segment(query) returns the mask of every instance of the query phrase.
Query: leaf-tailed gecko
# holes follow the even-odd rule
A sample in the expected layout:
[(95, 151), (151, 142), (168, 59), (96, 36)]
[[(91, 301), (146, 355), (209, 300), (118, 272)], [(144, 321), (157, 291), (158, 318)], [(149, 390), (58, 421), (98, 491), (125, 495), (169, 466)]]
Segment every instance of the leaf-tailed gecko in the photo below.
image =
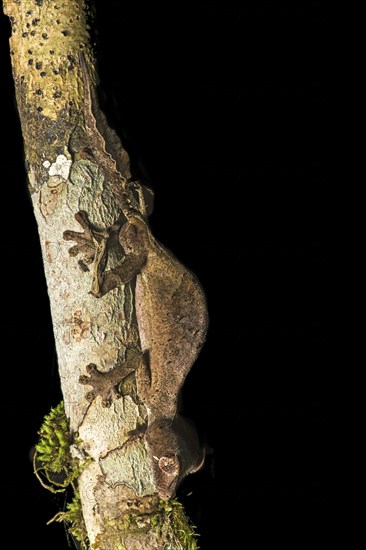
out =
[[(205, 295), (196, 277), (176, 259), (174, 255), (156, 240), (152, 234), (147, 221), (147, 210), (143, 199), (144, 191), (140, 192), (142, 208), (132, 207), (126, 178), (118, 171), (117, 163), (108, 150), (105, 133), (100, 133), (98, 119), (105, 116), (100, 112), (85, 59), (81, 55), (81, 62), (84, 85), (84, 110), (85, 126), (90, 148), (96, 162), (103, 171), (106, 185), (114, 185), (115, 194), (118, 198), (122, 214), (113, 226), (103, 231), (93, 227), (86, 212), (77, 212), (76, 218), (84, 229), (84, 233), (66, 231), (63, 238), (77, 242), (70, 250), (72, 255), (84, 253), (85, 260), (95, 262), (91, 293), (97, 298), (101, 298), (115, 288), (135, 279), (135, 306), (141, 344), (142, 357), (132, 350), (127, 350), (125, 361), (106, 373), (100, 372), (93, 363), (87, 367), (88, 376), (80, 377), (80, 383), (92, 385), (93, 389), (87, 396), (90, 400), (101, 394), (104, 404), (108, 405), (119, 383), (131, 370), (135, 370), (138, 396), (145, 404), (148, 414), (148, 424), (144, 437), (152, 464), (155, 482), (160, 497), (166, 500), (174, 496), (178, 484), (184, 476), (200, 468), (204, 459), (196, 433), (190, 423), (178, 414), (178, 398), (184, 381), (204, 342), (208, 324), (208, 318)], [(109, 270), (105, 268), (111, 246), (122, 246), (125, 255), (121, 263)]]

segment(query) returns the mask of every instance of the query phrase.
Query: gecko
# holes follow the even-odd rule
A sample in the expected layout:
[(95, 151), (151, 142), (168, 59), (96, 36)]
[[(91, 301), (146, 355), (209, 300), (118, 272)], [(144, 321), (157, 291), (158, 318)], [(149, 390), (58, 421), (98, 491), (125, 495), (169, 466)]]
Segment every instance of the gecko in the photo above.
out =
[[(155, 483), (159, 496), (166, 501), (173, 497), (180, 482), (187, 474), (198, 470), (204, 462), (204, 452), (201, 448), (194, 427), (178, 412), (178, 399), (185, 379), (196, 359), (205, 340), (208, 326), (208, 315), (205, 294), (196, 276), (153, 236), (147, 220), (148, 211), (142, 198), (140, 209), (130, 202), (127, 180), (119, 171), (115, 158), (108, 152), (105, 133), (100, 134), (98, 121), (100, 112), (96, 93), (91, 83), (85, 60), (82, 56), (81, 61), (84, 86), (84, 119), (90, 148), (97, 164), (103, 171), (107, 186), (111, 184), (122, 214), (111, 227), (101, 230), (92, 225), (87, 212), (78, 212), (75, 217), (83, 228), (84, 232), (66, 231), (63, 238), (77, 242), (70, 250), (71, 255), (84, 254), (85, 261), (93, 261), (94, 269), (90, 293), (99, 300), (114, 289), (131, 281), (135, 281), (135, 307), (142, 354), (129, 349), (124, 361), (105, 374), (92, 364), (87, 367), (88, 376), (80, 376), (80, 383), (92, 385), (93, 389), (87, 396), (90, 400), (100, 395), (105, 405), (109, 404), (118, 384), (131, 370), (135, 372), (138, 396), (147, 408), (147, 425), (144, 438), (151, 462)], [(111, 269), (106, 269), (110, 246), (121, 246), (124, 252), (123, 260)]]

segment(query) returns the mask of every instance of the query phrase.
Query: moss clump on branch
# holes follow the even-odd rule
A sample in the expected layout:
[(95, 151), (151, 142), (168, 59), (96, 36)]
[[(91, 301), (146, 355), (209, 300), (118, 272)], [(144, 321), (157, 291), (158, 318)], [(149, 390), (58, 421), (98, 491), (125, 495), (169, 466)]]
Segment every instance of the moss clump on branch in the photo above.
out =
[(63, 400), (56, 407), (51, 409), (50, 413), (46, 415), (39, 431), (39, 440), (35, 447), (34, 462), (34, 471), (42, 486), (52, 492), (64, 492), (70, 484), (75, 492), (71, 502), (66, 505), (66, 511), (57, 513), (48, 523), (56, 522), (65, 522), (67, 531), (79, 542), (82, 550), (89, 550), (89, 546), (86, 528), (83, 517), (79, 492), (76, 488), (76, 479), (89, 461), (86, 461), (80, 465), (78, 461), (72, 457), (70, 449), (73, 439), (69, 429), (69, 424), (65, 413)]
[(68, 532), (74, 539), (80, 543), (80, 548), (83, 550), (89, 550), (90, 548), (86, 529), (83, 517), (80, 496), (79, 492), (77, 490), (71, 502), (66, 505), (66, 511), (60, 512), (47, 523), (49, 524), (55, 521), (60, 522), (64, 522)]
[(141, 511), (128, 512), (119, 518), (107, 522), (105, 532), (98, 535), (95, 545), (92, 547), (102, 550), (110, 548), (109, 544), (113, 543), (116, 550), (127, 550), (129, 541), (145, 537), (147, 533), (153, 534), (154, 541), (159, 543), (166, 550), (198, 550), (195, 528), (190, 522), (184, 511), (183, 505), (176, 500), (167, 501), (159, 501), (157, 508), (149, 513), (142, 514)]
[[(70, 450), (72, 439), (69, 429), (68, 421), (64, 409), (64, 403), (62, 402), (51, 410), (49, 414), (45, 416), (43, 423), (39, 431), (39, 440), (35, 447), (36, 451), (34, 457), (34, 471), (42, 486), (53, 492), (62, 492), (76, 479), (84, 465), (80, 466), (71, 455)], [(42, 476), (47, 479), (48, 484), (43, 480)]]
[(152, 518), (152, 526), (156, 521), (156, 526), (160, 529), (162, 536), (165, 531), (165, 544), (164, 548), (167, 550), (198, 550), (198, 547), (196, 539), (195, 527), (190, 522), (184, 511), (183, 505), (176, 500), (170, 501), (160, 501), (160, 509), (158, 514)]

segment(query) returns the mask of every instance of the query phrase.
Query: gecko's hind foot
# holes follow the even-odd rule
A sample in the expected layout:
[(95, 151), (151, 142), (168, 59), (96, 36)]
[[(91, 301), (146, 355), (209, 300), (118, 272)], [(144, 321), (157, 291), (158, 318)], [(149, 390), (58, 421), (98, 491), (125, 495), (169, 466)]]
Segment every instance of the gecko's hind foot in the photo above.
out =
[(90, 402), (99, 396), (102, 398), (102, 403), (104, 407), (110, 407), (113, 398), (120, 398), (121, 394), (118, 389), (123, 379), (138, 368), (141, 361), (141, 353), (129, 347), (126, 351), (125, 361), (119, 363), (106, 372), (100, 371), (94, 363), (88, 364), (85, 368), (87, 374), (79, 376), (79, 383), (83, 385), (88, 385), (92, 386), (92, 390), (86, 393), (85, 398)]
[(96, 365), (91, 363), (86, 366), (86, 371), (89, 375), (81, 375), (79, 378), (79, 383), (85, 385), (90, 385), (94, 388), (85, 394), (86, 401), (92, 402), (97, 396), (101, 396), (103, 406), (108, 407), (111, 405), (112, 397), (120, 397), (114, 385), (112, 385), (107, 372), (107, 373), (99, 371)]

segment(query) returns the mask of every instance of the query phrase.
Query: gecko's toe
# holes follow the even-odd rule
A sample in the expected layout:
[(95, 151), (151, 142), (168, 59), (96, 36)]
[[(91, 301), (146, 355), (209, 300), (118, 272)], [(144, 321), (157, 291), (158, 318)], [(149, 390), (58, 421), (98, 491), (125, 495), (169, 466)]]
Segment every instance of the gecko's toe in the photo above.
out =
[(80, 246), (78, 245), (76, 245), (72, 247), (68, 250), (70, 256), (75, 257), (79, 254), (80, 250)]
[(63, 239), (66, 240), (73, 240), (73, 238), (74, 232), (70, 230), (67, 230), (63, 232)]
[(88, 263), (81, 260), (80, 261), (79, 259), (78, 264), (80, 268), (83, 272), (89, 272), (90, 270), (87, 264)]
[(85, 375), (81, 375), (79, 378), (79, 383), (83, 385), (87, 384), (91, 384), (90, 383), (89, 377)]
[(86, 371), (88, 374), (92, 374), (98, 372), (97, 366), (95, 364), (91, 363), (86, 366)]
[(110, 397), (108, 398), (103, 398), (102, 403), (103, 407), (105, 408), (109, 408), (111, 405), (111, 399)]
[(87, 401), (91, 402), (93, 401), (95, 397), (95, 393), (94, 391), (90, 391), (85, 394), (85, 397)]
[(81, 210), (76, 213), (75, 216), (76, 221), (85, 229), (90, 227), (90, 221), (87, 212)]

